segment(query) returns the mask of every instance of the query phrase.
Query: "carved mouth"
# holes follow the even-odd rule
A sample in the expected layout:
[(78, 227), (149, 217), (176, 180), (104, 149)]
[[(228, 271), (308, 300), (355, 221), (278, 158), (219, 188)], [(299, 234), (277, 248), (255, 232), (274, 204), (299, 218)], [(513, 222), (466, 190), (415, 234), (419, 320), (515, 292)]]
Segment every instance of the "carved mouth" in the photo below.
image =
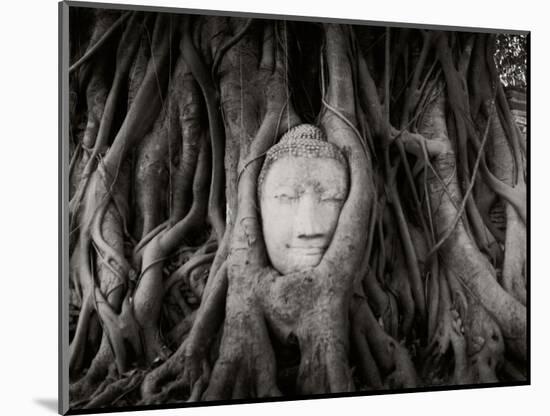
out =
[(291, 246), (290, 249), (303, 255), (309, 256), (313, 256), (323, 254), (326, 249), (325, 247), (299, 247)]

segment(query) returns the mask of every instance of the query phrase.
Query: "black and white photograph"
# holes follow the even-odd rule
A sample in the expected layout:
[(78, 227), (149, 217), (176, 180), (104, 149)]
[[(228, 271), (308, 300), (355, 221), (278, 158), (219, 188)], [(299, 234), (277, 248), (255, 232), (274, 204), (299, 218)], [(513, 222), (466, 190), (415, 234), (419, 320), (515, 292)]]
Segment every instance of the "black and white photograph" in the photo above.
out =
[(77, 2), (60, 2), (60, 228), (60, 411), (72, 413), (137, 410), (278, 401), (527, 385), (531, 382), (530, 339), (530, 30), (399, 23)]

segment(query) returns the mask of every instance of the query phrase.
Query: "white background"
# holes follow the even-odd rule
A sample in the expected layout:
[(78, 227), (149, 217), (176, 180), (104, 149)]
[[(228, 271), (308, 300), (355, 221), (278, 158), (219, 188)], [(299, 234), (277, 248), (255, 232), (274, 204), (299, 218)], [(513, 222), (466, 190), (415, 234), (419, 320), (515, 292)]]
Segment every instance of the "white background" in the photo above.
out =
[[(12, 1), (3, 3), (0, 12), (0, 107), (0, 187), (2, 198), (0, 213), (1, 250), (0, 255), (0, 414), (53, 415), (56, 407), (57, 382), (58, 190), (58, 167), (57, 2), (53, 0)], [(213, 415), (238, 416), (312, 413), (317, 414), (405, 415), (410, 414), (435, 415), (500, 415), (547, 414), (550, 400), (549, 329), (550, 290), (548, 268), (550, 231), (548, 227), (550, 146), (548, 137), (549, 29), (548, 13), (542, 1), (506, 1), (456, 0), (452, 2), (407, 0), (360, 1), (338, 0), (333, 2), (282, 0), (261, 4), (253, 1), (233, 0), (226, 2), (220, 0), (156, 1), (137, 0), (142, 4), (257, 12), (450, 25), (532, 30), (531, 80), (532, 104), (531, 198), (532, 228), (532, 386), (341, 399), (156, 411), (148, 411), (147, 415)]]

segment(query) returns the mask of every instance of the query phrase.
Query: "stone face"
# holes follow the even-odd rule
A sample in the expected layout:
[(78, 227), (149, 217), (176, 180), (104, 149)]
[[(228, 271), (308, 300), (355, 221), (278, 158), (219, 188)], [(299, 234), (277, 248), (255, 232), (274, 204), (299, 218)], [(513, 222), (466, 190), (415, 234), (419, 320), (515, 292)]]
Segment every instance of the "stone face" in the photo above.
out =
[(290, 154), (274, 160), (260, 185), (260, 206), (263, 232), (268, 255), (273, 267), (282, 274), (307, 270), (319, 264), (331, 240), (337, 224), (340, 212), (348, 193), (348, 175), (346, 166), (335, 158), (296, 156)]

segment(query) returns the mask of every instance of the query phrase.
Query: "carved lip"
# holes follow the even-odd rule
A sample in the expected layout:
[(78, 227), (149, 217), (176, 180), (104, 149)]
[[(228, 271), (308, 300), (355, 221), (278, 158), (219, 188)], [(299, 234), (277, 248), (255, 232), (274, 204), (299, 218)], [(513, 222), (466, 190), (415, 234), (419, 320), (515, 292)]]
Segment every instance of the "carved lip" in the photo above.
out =
[(306, 246), (308, 247), (296, 246), (290, 246), (289, 248), (294, 251), (300, 252), (304, 255), (317, 255), (325, 253), (326, 247), (314, 247)]

